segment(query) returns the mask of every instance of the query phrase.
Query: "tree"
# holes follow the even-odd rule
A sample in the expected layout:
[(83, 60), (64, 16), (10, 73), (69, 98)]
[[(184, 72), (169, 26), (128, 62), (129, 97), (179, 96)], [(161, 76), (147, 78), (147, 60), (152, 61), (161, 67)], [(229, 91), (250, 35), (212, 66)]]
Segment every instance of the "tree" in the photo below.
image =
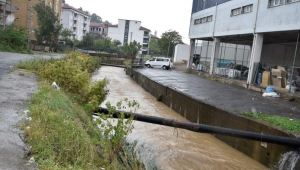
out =
[(154, 39), (152, 40), (151, 38), (149, 50), (149, 54), (154, 55), (160, 55), (161, 53), (161, 51), (158, 45), (158, 42)]
[(62, 26), (59, 21), (59, 19), (55, 12), (52, 10), (50, 6), (46, 5), (45, 4), (44, 2), (40, 2), (33, 7), (36, 12), (37, 12), (37, 17), (38, 29), (35, 29), (35, 36), (37, 40), (39, 43), (44, 42), (51, 45), (56, 44), (58, 43), (58, 39)]
[(113, 25), (108, 21), (106, 20), (104, 23), (108, 25)]
[(78, 10), (83, 11), (83, 8), (81, 7), (79, 8), (78, 9)]
[(163, 55), (168, 56), (173, 56), (173, 50), (177, 44), (183, 44), (182, 37), (177, 31), (173, 30), (173, 31), (170, 30), (164, 33), (163, 33), (160, 40), (158, 40), (158, 46)]
[(60, 34), (62, 38), (60, 38), (68, 44), (73, 44), (73, 42), (70, 38), (72, 35), (72, 31), (68, 29), (63, 29)]
[(83, 47), (88, 48), (92, 48), (94, 45), (94, 37), (90, 34), (85, 34), (87, 35), (83, 36), (82, 42), (81, 42)]
[(19, 27), (12, 25), (7, 25), (7, 27), (3, 29), (0, 29), (0, 50), (22, 52), (22, 51), (27, 49), (28, 32), (27, 31), (25, 28)]
[(133, 56), (137, 55), (140, 50), (142, 46), (142, 45), (134, 40), (133, 42), (130, 42), (130, 44), (125, 44), (122, 48), (124, 54), (126, 55)]
[(91, 16), (91, 21), (90, 19), (91, 22), (102, 23), (102, 18), (96, 14), (94, 12)]
[(62, 40), (65, 40), (71, 37), (72, 35), (72, 31), (69, 29), (66, 28), (62, 30), (60, 36), (61, 34)]
[(114, 40), (113, 39), (112, 44), (117, 47), (118, 46), (122, 44), (119, 40)]

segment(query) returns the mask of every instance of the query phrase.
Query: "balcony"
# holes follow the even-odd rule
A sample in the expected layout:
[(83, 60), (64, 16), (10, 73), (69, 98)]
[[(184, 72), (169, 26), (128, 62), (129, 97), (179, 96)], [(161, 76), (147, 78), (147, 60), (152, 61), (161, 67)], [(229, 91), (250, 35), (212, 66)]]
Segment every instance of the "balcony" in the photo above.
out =
[(16, 6), (11, 4), (8, 2), (7, 2), (6, 6), (5, 4), (4, 6), (1, 2), (1, 0), (0, 1), (0, 7), (1, 11), (3, 11), (5, 5), (5, 12), (6, 11), (8, 13), (15, 13), (17, 11), (17, 7)]
[(145, 40), (144, 39), (143, 44), (149, 44), (149, 40)]
[(142, 50), (143, 51), (148, 51), (148, 48), (147, 47), (143, 47)]
[(144, 34), (144, 38), (149, 38), (149, 34)]
[(73, 20), (76, 21), (78, 20), (78, 15), (74, 15)]

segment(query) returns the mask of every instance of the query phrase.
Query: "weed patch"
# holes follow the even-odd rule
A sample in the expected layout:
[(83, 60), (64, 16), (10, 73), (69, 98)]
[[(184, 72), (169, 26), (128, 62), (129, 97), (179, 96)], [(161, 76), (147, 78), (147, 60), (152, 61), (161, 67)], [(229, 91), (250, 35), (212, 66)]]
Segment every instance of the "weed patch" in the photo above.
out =
[(242, 114), (245, 116), (250, 117), (257, 120), (262, 120), (273, 125), (285, 130), (292, 132), (300, 132), (300, 120), (295, 119), (291, 119), (283, 117), (270, 115), (254, 113), (250, 112), (246, 112)]
[(30, 153), (37, 161), (41, 169), (51, 169), (55, 167), (58, 169), (62, 169), (70, 167), (77, 169), (99, 169), (101, 162), (100, 155), (95, 144), (100, 144), (101, 135), (99, 130), (93, 123), (90, 118), (82, 108), (72, 102), (64, 92), (55, 90), (49, 86), (42, 85), (42, 87), (38, 93), (34, 95), (31, 101), (29, 117), (32, 117), (32, 121), (25, 124), (25, 135), (26, 139), (32, 146)]
[[(20, 62), (17, 68), (28, 69), (39, 75), (41, 90), (33, 96), (29, 106), (31, 121), (25, 121), (24, 126), (26, 141), (32, 146), (29, 154), (34, 157), (40, 169), (98, 169), (101, 167), (108, 169), (139, 169), (144, 169), (142, 164), (133, 156), (126, 156), (130, 150), (125, 144), (125, 140), (133, 127), (132, 123), (132, 119), (125, 119), (122, 115), (117, 119), (112, 119), (112, 115), (117, 109), (121, 109), (122, 102), (119, 102), (116, 107), (107, 102), (107, 106), (111, 114), (107, 115), (101, 115), (99, 119), (92, 120), (91, 115), (92, 111), (96, 110), (105, 99), (106, 95), (106, 86), (109, 81), (105, 79), (101, 81), (90, 83), (90, 74), (96, 70), (100, 65), (100, 59), (79, 53), (75, 52), (69, 54), (64, 58), (56, 60), (52, 59), (48, 60), (40, 59), (36, 59), (25, 62)], [(126, 99), (125, 103), (128, 108), (132, 108), (139, 106), (137, 102)], [(49, 86), (54, 80), (61, 90), (55, 89)]]

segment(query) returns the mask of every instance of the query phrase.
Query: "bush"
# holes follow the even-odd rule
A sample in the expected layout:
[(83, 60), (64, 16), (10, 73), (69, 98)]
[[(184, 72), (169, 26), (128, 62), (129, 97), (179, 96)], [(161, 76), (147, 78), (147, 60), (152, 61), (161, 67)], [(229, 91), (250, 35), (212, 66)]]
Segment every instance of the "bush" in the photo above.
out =
[(100, 153), (97, 147), (101, 142), (101, 133), (84, 110), (69, 99), (67, 95), (61, 91), (57, 91), (49, 86), (42, 85), (39, 92), (32, 97), (29, 116), (33, 119), (31, 121), (26, 123), (24, 127), (26, 140), (31, 146), (30, 155), (35, 158), (40, 169), (98, 169), (101, 165)]
[[(33, 119), (30, 121), (26, 120), (24, 125), (26, 141), (32, 146), (29, 154), (35, 158), (40, 169), (98, 169), (101, 167), (108, 169), (145, 169), (144, 165), (138, 161), (134, 153), (133, 147), (124, 146), (125, 139), (133, 127), (133, 118), (125, 119), (123, 114), (116, 120), (112, 120), (112, 114), (118, 109), (125, 107), (133, 109), (140, 106), (137, 102), (125, 99), (125, 103), (119, 102), (116, 107), (107, 103), (107, 107), (111, 114), (107, 115), (101, 115), (94, 123), (91, 118), (91, 113), (96, 110), (105, 99), (106, 95), (106, 86), (108, 82), (106, 79), (96, 82), (90, 84), (90, 73), (94, 72), (101, 62), (99, 58), (79, 53), (74, 52), (69, 54), (64, 58), (56, 60), (52, 59), (48, 60), (41, 59), (37, 59), (27, 62), (22, 62), (17, 66), (20, 68), (30, 69), (40, 75), (41, 79), (46, 81), (42, 81), (40, 91), (32, 98), (29, 109), (30, 111), (29, 116)], [(50, 82), (55, 81), (62, 90), (56, 90), (49, 86)]]
[(28, 34), (25, 28), (19, 27), (12, 25), (8, 25), (5, 29), (1, 29), (0, 32), (0, 49), (1, 51), (14, 52), (21, 52), (23, 53), (27, 51), (27, 47)]

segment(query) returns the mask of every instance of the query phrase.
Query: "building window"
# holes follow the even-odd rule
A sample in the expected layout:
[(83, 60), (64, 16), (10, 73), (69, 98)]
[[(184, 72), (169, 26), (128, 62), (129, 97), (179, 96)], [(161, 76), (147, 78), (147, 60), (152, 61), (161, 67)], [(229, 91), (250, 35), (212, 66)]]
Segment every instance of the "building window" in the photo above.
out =
[(202, 24), (207, 22), (211, 22), (212, 21), (212, 17), (214, 16), (210, 15), (212, 16), (209, 16), (197, 19), (194, 20), (194, 25)]
[(247, 13), (252, 12), (253, 6), (254, 5), (248, 5), (243, 7), (242, 8), (242, 13)]
[(237, 9), (233, 9), (231, 12), (231, 15), (234, 16), (239, 15), (241, 12), (241, 8), (235, 8)]
[(207, 22), (211, 22), (212, 20), (212, 15), (207, 17)]
[(300, 0), (287, 0), (287, 3), (299, 2)]
[(269, 0), (269, 7), (273, 7), (278, 6), (282, 4), (283, 4), (283, 0)]

